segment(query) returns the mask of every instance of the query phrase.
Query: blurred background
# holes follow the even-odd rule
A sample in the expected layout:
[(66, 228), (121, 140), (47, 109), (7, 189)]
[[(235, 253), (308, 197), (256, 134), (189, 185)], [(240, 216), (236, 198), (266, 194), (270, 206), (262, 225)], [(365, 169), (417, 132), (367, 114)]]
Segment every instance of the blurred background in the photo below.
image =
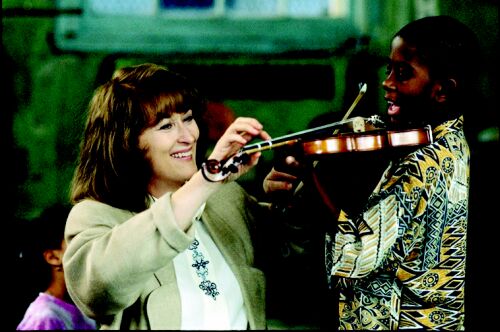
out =
[[(456, 17), (471, 27), (480, 37), (483, 62), (476, 65), (481, 74), (481, 85), (474, 117), (466, 118), (473, 157), (466, 296), (467, 327), (478, 327), (488, 323), (485, 306), (481, 305), (492, 274), (485, 257), (492, 257), (498, 218), (492, 208), (498, 199), (499, 180), (494, 162), (499, 151), (498, 58), (498, 18), (499, 4), (496, 0), (141, 0), (2, 0), (2, 101), (0, 141), (3, 156), (4, 197), (1, 201), (4, 219), (8, 226), (4, 237), (15, 243), (9, 257), (15, 260), (23, 235), (21, 222), (36, 217), (47, 206), (68, 200), (68, 189), (77, 157), (87, 104), (94, 89), (118, 67), (143, 62), (159, 63), (184, 74), (194, 81), (209, 100), (210, 140), (215, 141), (231, 120), (238, 116), (257, 117), (273, 137), (303, 130), (322, 117), (340, 119), (356, 97), (360, 83), (367, 83), (368, 91), (352, 115), (366, 116), (386, 113), (381, 86), (390, 40), (398, 29), (415, 18), (440, 14)], [(273, 152), (264, 152), (261, 163), (240, 181), (253, 195), (260, 196), (262, 179), (272, 166)], [(15, 303), (8, 327), (15, 327), (25, 309), (21, 291), (29, 279), (12, 273), (10, 281)]]

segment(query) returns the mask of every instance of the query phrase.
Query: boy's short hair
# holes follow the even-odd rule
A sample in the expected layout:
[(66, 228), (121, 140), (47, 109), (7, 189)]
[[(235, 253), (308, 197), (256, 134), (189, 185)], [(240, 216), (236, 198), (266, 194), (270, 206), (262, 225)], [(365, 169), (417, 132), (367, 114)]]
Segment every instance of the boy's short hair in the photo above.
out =
[(476, 35), (467, 25), (452, 17), (444, 15), (438, 16), (431, 16), (418, 19), (409, 23), (399, 30), (395, 35), (401, 37), (408, 43), (416, 47), (416, 51), (420, 58), (429, 68), (431, 74), (434, 78), (441, 79), (453, 78), (457, 81), (459, 90), (467, 89), (474, 83), (478, 73), (480, 47), (478, 39)]
[(55, 249), (54, 250), (60, 249), (64, 238), (64, 232), (67, 218), (70, 210), (70, 206), (63, 204), (57, 203), (48, 207), (36, 218), (24, 222), (26, 231), (26, 236), (23, 242), (20, 254), (23, 269), (26, 274), (31, 276), (32, 287), (42, 292), (48, 285), (51, 279), (50, 266), (45, 260), (43, 254), (45, 250)]
[(33, 236), (37, 239), (37, 243), (35, 247), (36, 251), (43, 254), (43, 251), (50, 249), (59, 249), (64, 238), (64, 233), (66, 222), (70, 209), (69, 207), (62, 204), (55, 204), (45, 209), (40, 216), (32, 221), (32, 229), (34, 233)]

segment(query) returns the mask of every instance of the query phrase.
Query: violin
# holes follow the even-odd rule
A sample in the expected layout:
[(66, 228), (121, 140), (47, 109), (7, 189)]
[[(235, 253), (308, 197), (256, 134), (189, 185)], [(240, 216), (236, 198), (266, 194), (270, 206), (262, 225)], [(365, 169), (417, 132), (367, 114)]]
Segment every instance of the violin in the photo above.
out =
[(383, 121), (376, 115), (366, 118), (361, 117), (347, 118), (366, 91), (366, 84), (363, 84), (357, 97), (341, 121), (336, 122), (290, 134), (264, 141), (243, 146), (234, 156), (224, 161), (208, 160), (202, 165), (207, 172), (217, 177), (217, 181), (221, 181), (230, 174), (238, 171), (238, 166), (247, 162), (250, 154), (285, 146), (292, 146), (299, 147), (304, 156), (316, 156), (320, 155), (353, 152), (375, 151), (389, 148), (408, 147), (430, 144), (433, 142), (432, 131), (430, 125), (419, 128), (413, 128), (401, 130), (387, 130)]
[[(234, 156), (222, 162), (207, 160), (208, 171), (212, 174), (220, 174), (221, 180), (231, 173), (237, 172), (238, 166), (247, 162), (249, 154), (285, 146), (298, 147), (303, 156), (316, 156), (321, 155), (354, 152), (364, 152), (380, 150), (389, 148), (410, 147), (431, 144), (433, 141), (431, 125), (420, 128), (414, 128), (402, 130), (386, 130), (374, 126), (382, 122), (377, 115), (369, 118), (357, 117), (345, 122), (345, 120), (296, 133), (286, 135), (273, 139), (243, 146)], [(325, 131), (336, 127), (336, 132), (347, 127), (353, 131), (342, 131), (338, 134), (332, 135), (325, 135)]]
[[(420, 128), (413, 128), (401, 130), (388, 130), (381, 128), (372, 127), (368, 131), (365, 126), (382, 123), (378, 116), (373, 116), (369, 118), (364, 118), (358, 117), (348, 121), (342, 121), (327, 125), (261, 142), (244, 146), (239, 150), (238, 154), (245, 153), (250, 154), (287, 145), (289, 146), (298, 144), (303, 151), (304, 155), (332, 154), (337, 153), (354, 152), (373, 151), (388, 148), (394, 148), (408, 146), (416, 146), (430, 144), (433, 142), (431, 125)], [(349, 132), (342, 132), (339, 134), (324, 136), (324, 129), (330, 129), (350, 122), (355, 131)], [(318, 138), (313, 138), (315, 134)]]
[(368, 132), (344, 134), (334, 136), (327, 138), (303, 142), (302, 147), (305, 155), (314, 155), (353, 152), (358, 152), (373, 151), (388, 148), (406, 147), (424, 145), (432, 143), (432, 131), (430, 126), (426, 126), (422, 128), (408, 129), (399, 131), (395, 130), (376, 130)]

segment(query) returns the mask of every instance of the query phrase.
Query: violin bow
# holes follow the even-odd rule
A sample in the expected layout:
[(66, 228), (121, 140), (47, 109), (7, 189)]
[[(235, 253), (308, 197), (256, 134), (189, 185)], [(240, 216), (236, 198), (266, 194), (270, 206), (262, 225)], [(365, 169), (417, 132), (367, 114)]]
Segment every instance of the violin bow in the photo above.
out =
[[(359, 102), (365, 94), (367, 90), (367, 84), (363, 83), (360, 88), (357, 96), (349, 108), (344, 115), (341, 121), (339, 122), (345, 122), (350, 116), (350, 115)], [(295, 195), (301, 188), (304, 185), (302, 180), (297, 186), (294, 192)], [(313, 167), (314, 169), (319, 161), (320, 160), (315, 160), (313, 163)], [(339, 132), (339, 128), (338, 128), (333, 131), (333, 135), (337, 134)]]
[[(366, 92), (367, 90), (367, 84), (365, 83), (363, 83), (361, 87), (357, 96), (354, 101), (351, 105), (350, 107), (344, 115), (342, 119), (342, 121), (346, 121), (349, 117), (352, 112), (359, 102)], [(340, 129), (336, 129), (333, 134), (337, 134), (339, 130)]]
[[(244, 152), (248, 154), (271, 149), (285, 145), (292, 144), (301, 139), (305, 135), (333, 129), (333, 135), (337, 134), (342, 126), (349, 122), (355, 122), (353, 121), (348, 121), (348, 119), (353, 110), (365, 93), (367, 89), (366, 83), (361, 87), (357, 97), (349, 109), (344, 116), (342, 120), (332, 123), (286, 135), (281, 136), (276, 138), (247, 145), (241, 148), (238, 152)], [(369, 121), (376, 121), (372, 119)]]
[[(218, 181), (222, 180), (228, 176), (231, 173), (237, 172), (238, 166), (246, 162), (249, 154), (289, 144), (293, 144), (300, 140), (303, 135), (310, 134), (322, 130), (328, 130), (336, 128), (333, 132), (333, 134), (338, 133), (340, 126), (346, 123), (349, 116), (367, 90), (367, 86), (365, 82), (361, 87), (357, 96), (353, 103), (344, 116), (342, 120), (337, 122), (306, 130), (296, 133), (285, 135), (278, 138), (260, 142), (254, 144), (246, 145), (239, 150), (237, 154), (232, 157), (217, 163), (216, 172), (221, 174)], [(300, 182), (294, 192), (294, 194), (303, 186), (303, 182)], [(313, 167), (316, 167), (318, 161), (314, 161)], [(223, 171), (222, 172), (218, 172), (219, 168)], [(245, 133), (240, 134), (244, 135)]]

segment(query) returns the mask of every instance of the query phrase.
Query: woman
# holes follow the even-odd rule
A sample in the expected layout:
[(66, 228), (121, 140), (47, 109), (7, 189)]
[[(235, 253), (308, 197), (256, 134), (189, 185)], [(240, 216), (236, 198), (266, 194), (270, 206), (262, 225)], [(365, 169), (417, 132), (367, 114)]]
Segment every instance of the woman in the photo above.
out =
[[(217, 170), (197, 169), (196, 150), (200, 129), (197, 123), (205, 106), (197, 91), (181, 76), (153, 63), (118, 69), (112, 79), (97, 89), (91, 102), (80, 157), (72, 183), (71, 198), (74, 205), (69, 215), (66, 229), (67, 249), (63, 259), (68, 290), (74, 301), (84, 313), (93, 318), (104, 328), (127, 329), (261, 329), (266, 327), (264, 300), (265, 287), (263, 273), (254, 267), (253, 222), (264, 210), (233, 180), (257, 164), (260, 154), (252, 154), (245, 165), (239, 165), (235, 173), (221, 181)], [(254, 137), (270, 138), (258, 121), (251, 118), (237, 118), (214, 146), (209, 159), (225, 160)]]

